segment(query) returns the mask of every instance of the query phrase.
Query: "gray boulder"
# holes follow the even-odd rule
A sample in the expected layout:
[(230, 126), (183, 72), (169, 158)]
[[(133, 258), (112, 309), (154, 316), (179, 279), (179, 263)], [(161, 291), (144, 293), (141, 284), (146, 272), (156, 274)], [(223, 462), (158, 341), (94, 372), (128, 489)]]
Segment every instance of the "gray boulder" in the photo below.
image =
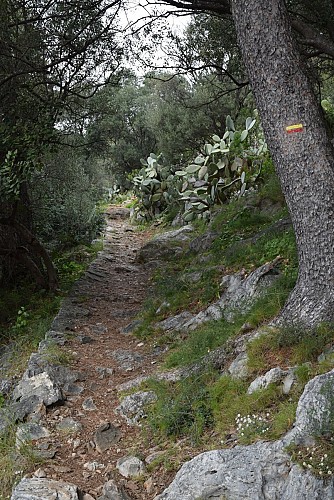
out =
[(326, 482), (318, 479), (290, 462), (289, 456), (284, 451), (284, 443), (280, 441), (275, 443), (259, 442), (250, 446), (237, 446), (233, 449), (219, 450), (203, 453), (185, 464), (180, 470), (172, 483), (156, 500), (193, 500), (198, 499), (205, 500), (223, 498), (227, 500), (332, 500), (334, 493), (334, 481)]
[(108, 422), (101, 425), (95, 432), (93, 437), (93, 441), (96, 447), (96, 449), (99, 453), (103, 453), (117, 443), (118, 443), (122, 436), (120, 429), (109, 422)]
[(130, 371), (134, 370), (140, 366), (143, 362), (143, 358), (138, 352), (121, 349), (112, 352), (111, 355), (116, 361), (120, 369), (126, 371)]
[(31, 376), (26, 372), (14, 391), (13, 396), (14, 400), (22, 402), (31, 396), (35, 396), (47, 406), (62, 400), (63, 396), (60, 387), (53, 382), (48, 373), (44, 372)]
[(290, 368), (286, 370), (283, 370), (279, 367), (275, 367), (263, 375), (256, 378), (250, 385), (247, 391), (249, 395), (258, 390), (267, 388), (271, 383), (282, 383), (282, 390), (284, 394), (288, 394), (290, 392), (292, 385), (296, 382), (296, 377), (294, 373), (294, 369)]
[(139, 251), (137, 257), (137, 262), (146, 262), (154, 260), (161, 260), (166, 259), (172, 256), (179, 255), (183, 253), (187, 247), (193, 231), (193, 227), (189, 225), (176, 230), (166, 232), (156, 236), (142, 247)]
[(36, 423), (29, 422), (27, 423), (23, 423), (18, 426), (16, 433), (16, 448), (19, 449), (27, 443), (33, 441), (37, 441), (46, 437), (49, 437), (50, 433), (49, 433), (48, 429)]
[(334, 370), (318, 376), (309, 381), (306, 385), (302, 395), (299, 400), (296, 412), (296, 420), (294, 428), (290, 431), (286, 437), (291, 441), (299, 442), (300, 441), (309, 441), (312, 436), (330, 432), (333, 433), (334, 427), (333, 413), (334, 401)]
[(274, 261), (264, 264), (245, 277), (242, 272), (231, 275), (225, 275), (221, 283), (222, 294), (219, 300), (209, 306), (206, 310), (202, 311), (185, 323), (182, 328), (186, 330), (194, 330), (200, 325), (208, 321), (221, 319), (223, 317), (228, 321), (233, 321), (236, 314), (245, 313), (250, 309), (255, 300), (265, 292), (274, 282), (277, 278), (278, 274), (275, 269), (279, 259), (275, 259)]
[(130, 478), (135, 478), (143, 475), (146, 471), (145, 463), (138, 458), (133, 456), (127, 456), (129, 457), (124, 457), (118, 460), (116, 466), (119, 472), (123, 477)]
[(79, 500), (78, 491), (77, 487), (75, 485), (61, 481), (57, 481), (44, 478), (24, 478), (17, 485), (12, 493), (11, 500)]
[(190, 312), (186, 311), (185, 311), (175, 316), (171, 317), (170, 317), (160, 322), (156, 323), (156, 327), (160, 328), (164, 331), (179, 330), (183, 328), (185, 324), (187, 324), (193, 317), (193, 316)]
[(248, 357), (246, 352), (242, 352), (237, 355), (237, 357), (233, 360), (228, 369), (228, 373), (234, 378), (240, 379), (247, 378), (249, 374), (248, 365)]
[(103, 485), (102, 491), (102, 495), (98, 497), (98, 499), (96, 500), (131, 500), (131, 499), (122, 486), (118, 486), (115, 481), (111, 480), (108, 481), (108, 482)]
[(258, 390), (267, 388), (271, 383), (276, 383), (282, 381), (288, 374), (290, 370), (283, 370), (279, 367), (275, 367), (270, 370), (263, 375), (256, 378), (250, 385), (247, 391), (248, 394), (252, 394), (254, 392)]
[(130, 425), (139, 424), (140, 420), (147, 416), (145, 409), (147, 405), (154, 402), (157, 398), (156, 394), (152, 391), (141, 391), (125, 397), (120, 404), (116, 409), (116, 410)]
[(189, 246), (189, 251), (196, 253), (198, 253), (206, 251), (210, 249), (212, 245), (212, 244), (218, 236), (218, 233), (213, 231), (209, 231), (192, 240)]
[(284, 438), (275, 442), (258, 442), (249, 446), (237, 446), (232, 449), (218, 450), (202, 453), (182, 466), (171, 485), (155, 500), (193, 500), (199, 498), (203, 500), (222, 498), (230, 500), (332, 500), (334, 496), (334, 479), (321, 480), (290, 461), (290, 456), (285, 452), (285, 447), (292, 442), (308, 442), (313, 435), (328, 431), (333, 428), (332, 417), (334, 394), (334, 369), (332, 371), (314, 378), (306, 386), (298, 404), (295, 426)]
[(74, 434), (79, 433), (82, 429), (83, 428), (82, 424), (78, 421), (70, 417), (65, 417), (56, 425), (56, 429), (64, 433), (70, 434)]

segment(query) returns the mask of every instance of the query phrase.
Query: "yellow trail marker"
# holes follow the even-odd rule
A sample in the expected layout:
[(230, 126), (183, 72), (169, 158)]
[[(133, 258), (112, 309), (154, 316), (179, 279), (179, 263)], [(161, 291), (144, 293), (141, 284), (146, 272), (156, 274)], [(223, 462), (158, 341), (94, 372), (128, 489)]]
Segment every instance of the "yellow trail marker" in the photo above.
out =
[(295, 124), (293, 125), (287, 126), (286, 129), (287, 133), (292, 133), (299, 132), (303, 131), (303, 125), (301, 124)]

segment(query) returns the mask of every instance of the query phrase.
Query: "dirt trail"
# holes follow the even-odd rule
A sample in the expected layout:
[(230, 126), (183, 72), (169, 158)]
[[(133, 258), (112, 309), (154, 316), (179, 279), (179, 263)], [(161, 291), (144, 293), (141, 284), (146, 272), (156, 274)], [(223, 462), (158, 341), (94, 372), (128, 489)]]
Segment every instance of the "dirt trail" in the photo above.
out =
[[(138, 482), (122, 478), (115, 468), (117, 460), (129, 454), (144, 457), (150, 453), (150, 443), (139, 443), (139, 427), (127, 425), (125, 421), (115, 410), (120, 401), (117, 386), (142, 374), (147, 375), (156, 368), (157, 354), (147, 345), (131, 335), (121, 333), (121, 329), (131, 321), (140, 309), (149, 285), (149, 275), (143, 266), (135, 262), (136, 252), (149, 236), (149, 232), (135, 232), (127, 220), (128, 210), (114, 206), (109, 209), (104, 251), (90, 267), (84, 278), (79, 281), (73, 292), (76, 302), (87, 310), (88, 315), (84, 319), (76, 320), (74, 338), (63, 347), (65, 351), (73, 354), (72, 369), (82, 372), (84, 380), (76, 385), (84, 391), (78, 395), (68, 396), (64, 406), (57, 406), (47, 412), (46, 419), (47, 427), (54, 429), (53, 442), (57, 449), (56, 456), (41, 466), (47, 477), (74, 483), (82, 490), (97, 498), (101, 493), (101, 486), (109, 479), (115, 479), (117, 483), (124, 486), (131, 499), (150, 499), (160, 492), (170, 478), (158, 471), (150, 476), (149, 484), (144, 485), (142, 480)], [(98, 452), (91, 443), (95, 431), (106, 422), (116, 425), (121, 432), (121, 440), (103, 453)], [(65, 417), (69, 417), (82, 424), (82, 430), (75, 435), (59, 431), (55, 428)], [(87, 469), (87, 463), (99, 463), (96, 471)], [(113, 369), (113, 374), (107, 374), (101, 368)], [(91, 407), (96, 409), (83, 409), (83, 403)], [(132, 359), (128, 352), (135, 354)]]

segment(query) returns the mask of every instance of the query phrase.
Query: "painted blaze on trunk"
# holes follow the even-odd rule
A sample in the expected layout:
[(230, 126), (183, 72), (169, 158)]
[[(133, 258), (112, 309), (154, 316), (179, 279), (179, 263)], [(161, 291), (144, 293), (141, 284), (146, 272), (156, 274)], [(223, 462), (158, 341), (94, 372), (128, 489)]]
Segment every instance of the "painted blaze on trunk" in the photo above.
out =
[(231, 0), (233, 17), (236, 27), (239, 44), (252, 87), (268, 144), (279, 176), (295, 230), (299, 261), (299, 273), (296, 285), (280, 315), (280, 320), (287, 322), (300, 322), (310, 326), (323, 321), (334, 321), (334, 152), (323, 123), (322, 114), (294, 43), (290, 25), (283, 0)]

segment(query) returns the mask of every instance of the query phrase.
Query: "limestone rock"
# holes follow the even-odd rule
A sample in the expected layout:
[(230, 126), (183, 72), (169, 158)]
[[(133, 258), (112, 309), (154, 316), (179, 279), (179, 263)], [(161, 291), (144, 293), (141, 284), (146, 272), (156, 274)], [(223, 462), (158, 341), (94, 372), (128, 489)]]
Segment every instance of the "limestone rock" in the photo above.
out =
[(23, 478), (15, 488), (10, 499), (13, 500), (79, 500), (78, 491), (77, 487), (75, 485), (61, 481), (57, 481), (43, 478)]
[(113, 368), (103, 367), (96, 367), (95, 370), (99, 375), (100, 380), (113, 375), (114, 373), (114, 372)]
[(46, 473), (42, 468), (38, 468), (33, 474), (34, 477), (41, 478), (46, 478)]
[(334, 396), (334, 370), (325, 374), (317, 376), (306, 385), (297, 407), (295, 426), (284, 438), (275, 442), (259, 442), (249, 446), (237, 446), (231, 449), (210, 451), (199, 455), (182, 466), (171, 485), (155, 500), (184, 500), (225, 498), (229, 500), (311, 500), (315, 499), (330, 500), (334, 498), (334, 479), (321, 480), (295, 464), (291, 463), (289, 455), (285, 451), (285, 447), (292, 442), (306, 442), (314, 433), (325, 432), (330, 429), (332, 416), (332, 404)]
[(282, 384), (283, 382), (283, 386), (282, 388), (283, 394), (289, 394), (290, 391), (292, 386), (296, 381), (297, 380), (294, 370), (290, 370), (287, 376), (283, 379)]
[(248, 360), (247, 354), (246, 352), (242, 352), (233, 360), (228, 369), (229, 374), (234, 378), (240, 378), (240, 379), (249, 377), (248, 376), (248, 368), (247, 364)]
[[(42, 402), (47, 406), (63, 399), (63, 393), (61, 389), (63, 389), (65, 394), (72, 391), (70, 390), (74, 382), (84, 380), (84, 375), (80, 372), (74, 371), (65, 366), (59, 365), (52, 365), (48, 360), (48, 358), (43, 351), (31, 354), (27, 369), (13, 394), (13, 398), (20, 401), (23, 405), (32, 396)], [(74, 392), (80, 392), (80, 388), (78, 390)]]
[(208, 250), (209, 250), (212, 245), (212, 244), (218, 236), (218, 233), (211, 231), (207, 231), (207, 232), (199, 236), (192, 240), (189, 246), (189, 251), (196, 253), (204, 252)]
[(116, 467), (121, 475), (127, 478), (134, 478), (140, 476), (146, 472), (146, 468), (143, 462), (139, 458), (131, 456), (121, 458), (117, 462)]
[(26, 372), (16, 388), (15, 388), (13, 396), (15, 400), (20, 400), (20, 402), (26, 400), (31, 396), (35, 396), (39, 401), (43, 401), (46, 406), (50, 405), (64, 399), (60, 388), (51, 379), (47, 372), (43, 372), (31, 377)]
[(89, 471), (92, 472), (98, 471), (97, 470), (105, 468), (105, 465), (96, 461), (92, 461), (94, 462), (86, 462), (83, 467)]
[(160, 260), (183, 253), (183, 252), (191, 238), (191, 234), (193, 231), (193, 227), (189, 225), (176, 230), (166, 232), (155, 237), (143, 246), (138, 253), (137, 258), (137, 262), (145, 262), (153, 260)]
[(82, 497), (82, 500), (95, 500), (95, 498), (91, 495), (87, 493), (84, 493)]
[(333, 417), (334, 385), (334, 369), (329, 372), (318, 376), (309, 381), (306, 385), (303, 393), (299, 400), (296, 412), (296, 420), (294, 428), (287, 434), (287, 439), (297, 441), (306, 439), (315, 434), (319, 434), (319, 432), (327, 433), (331, 429), (333, 429)]
[(91, 336), (87, 335), (78, 335), (77, 337), (78, 341), (82, 344), (86, 344), (93, 343), (94, 341), (94, 340)]
[(97, 500), (131, 500), (131, 499), (121, 486), (118, 486), (115, 481), (111, 480), (108, 481), (108, 482), (104, 484), (102, 491), (102, 495), (100, 496), (99, 496)]
[[(69, 296), (62, 301), (62, 306), (59, 312), (52, 322), (51, 326), (51, 330), (65, 333), (74, 328), (76, 320), (90, 316), (90, 311), (82, 306), (75, 303), (75, 300)], [(77, 286), (80, 282), (80, 279), (77, 283)]]
[(100, 334), (107, 333), (108, 329), (103, 323), (97, 323), (97, 324), (91, 327), (92, 332), (96, 334)]
[(97, 407), (94, 402), (92, 397), (89, 397), (85, 399), (82, 404), (82, 408), (87, 411), (93, 411), (97, 410)]
[(138, 424), (140, 420), (146, 417), (145, 406), (157, 400), (156, 394), (152, 391), (141, 391), (125, 397), (120, 404), (116, 409), (117, 412), (123, 417), (124, 417), (128, 424)]
[(250, 385), (247, 391), (248, 394), (251, 394), (257, 390), (264, 389), (268, 387), (270, 383), (275, 383), (281, 381), (284, 377), (288, 375), (289, 371), (287, 370), (283, 370), (279, 367), (275, 367), (270, 370), (263, 375), (256, 378)]
[(18, 450), (22, 446), (28, 442), (32, 442), (49, 436), (50, 434), (48, 429), (36, 423), (23, 423), (18, 426), (16, 433), (16, 447)]
[(171, 485), (155, 500), (193, 500), (199, 498), (205, 500), (223, 498), (230, 500), (311, 500), (315, 499), (328, 500), (332, 499), (334, 494), (334, 481), (325, 482), (316, 478), (296, 465), (291, 464), (289, 457), (284, 451), (284, 444), (281, 440), (275, 443), (267, 443), (259, 442), (250, 446), (237, 446), (233, 449), (219, 450), (203, 453), (183, 465)]
[(45, 337), (45, 341), (49, 342), (50, 344), (52, 341), (53, 345), (55, 343), (59, 345), (64, 345), (66, 342), (66, 338), (63, 332), (61, 332), (53, 330), (49, 330), (46, 334)]
[(119, 368), (125, 371), (131, 371), (137, 368), (142, 364), (143, 360), (142, 356), (139, 353), (121, 349), (113, 352), (112, 357), (116, 360), (119, 365)]
[(98, 452), (102, 453), (108, 449), (119, 441), (121, 437), (121, 433), (120, 429), (109, 422), (108, 423), (102, 424), (96, 431), (93, 438), (94, 443)]
[(166, 319), (156, 324), (156, 327), (160, 328), (165, 331), (175, 330), (179, 330), (183, 328), (184, 325), (190, 321), (193, 317), (193, 316), (190, 312), (186, 311), (183, 312), (177, 315)]
[(134, 320), (132, 321), (124, 327), (120, 329), (120, 333), (124, 334), (125, 335), (129, 335), (133, 333), (138, 327), (142, 325), (143, 321), (144, 320)]
[(62, 421), (58, 423), (56, 427), (58, 431), (61, 431), (65, 433), (74, 434), (80, 432), (82, 429), (82, 424), (74, 419), (70, 417), (65, 417)]

